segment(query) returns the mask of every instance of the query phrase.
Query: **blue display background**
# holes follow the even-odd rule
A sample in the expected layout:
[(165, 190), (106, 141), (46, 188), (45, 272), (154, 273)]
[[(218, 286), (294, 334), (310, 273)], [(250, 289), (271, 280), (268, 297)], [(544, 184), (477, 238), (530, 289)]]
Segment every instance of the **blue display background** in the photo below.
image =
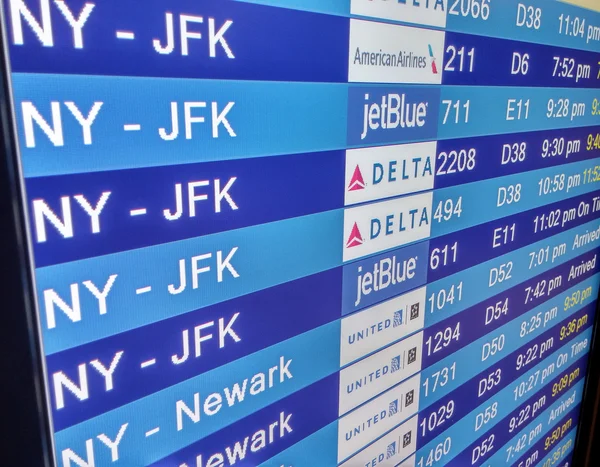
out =
[[(39, 312), (58, 465), (179, 466), (349, 467), (339, 444), (344, 433), (362, 434), (364, 442), (351, 450), (368, 467), (413, 461), (426, 467), (514, 465), (538, 450), (556, 463), (569, 461), (583, 394), (600, 284), (600, 71), (600, 14), (553, 0), (396, 0), (209, 0), (93, 2), (80, 0), (4, 0), (15, 114), (29, 215)], [(420, 44), (386, 44), (381, 38), (349, 37), (352, 17), (374, 22), (420, 27)], [(414, 381), (412, 412), (368, 438), (364, 427), (412, 404), (383, 396)], [(418, 192), (428, 202), (419, 208), (426, 231), (413, 237), (406, 218), (415, 212), (396, 212)], [(348, 82), (354, 66), (350, 42), (371, 52), (360, 73), (367, 82)], [(408, 176), (406, 168), (426, 148), (431, 174)], [(383, 71), (379, 55), (385, 48), (402, 55), (400, 66)], [(376, 222), (385, 222), (394, 241), (371, 238), (364, 232)], [(544, 437), (567, 420), (572, 424), (546, 454)], [(168, 220), (164, 209), (173, 210), (176, 187), (181, 186), (181, 215)], [(85, 7), (89, 14), (79, 39), (72, 26)], [(536, 403), (538, 413), (514, 427), (515, 417)], [(344, 342), (351, 334), (355, 340), (351, 361), (344, 357)], [(88, 132), (81, 126), (94, 104), (98, 112)], [(378, 349), (360, 341), (387, 332)], [(92, 215), (102, 194), (111, 192), (96, 221)], [(418, 58), (416, 48), (443, 36), (443, 41), (422, 49), (430, 55)], [(373, 182), (375, 169), (399, 176)], [(562, 404), (570, 407), (552, 421), (547, 415)], [(173, 48), (163, 48), (172, 19)], [(121, 434), (117, 452), (106, 447)], [(247, 443), (243, 457), (230, 454)], [(415, 76), (429, 76), (428, 84), (415, 82)], [(363, 244), (362, 257), (349, 250)], [(397, 114), (389, 99), (400, 101)], [(361, 388), (361, 400), (349, 388)], [(569, 385), (556, 390), (565, 376)], [(481, 450), (493, 438), (493, 449)]]

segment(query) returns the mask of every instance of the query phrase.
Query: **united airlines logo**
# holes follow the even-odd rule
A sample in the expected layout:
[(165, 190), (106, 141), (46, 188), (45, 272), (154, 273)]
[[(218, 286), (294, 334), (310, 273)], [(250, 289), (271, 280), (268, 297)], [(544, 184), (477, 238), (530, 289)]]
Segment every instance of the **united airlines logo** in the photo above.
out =
[(396, 442), (392, 442), (394, 443), (389, 444), (387, 448), (386, 458), (389, 459), (395, 456), (396, 452)]
[(359, 166), (357, 164), (354, 171), (348, 187), (348, 191), (353, 192), (351, 191), (364, 190), (366, 186), (364, 179)]
[(346, 243), (346, 248), (352, 248), (363, 244), (364, 240), (358, 227), (357, 223), (355, 222), (350, 234), (350, 235)]
[(393, 373), (402, 369), (401, 364), (401, 357), (399, 356), (395, 356), (397, 357), (392, 358), (391, 363), (391, 372)]
[(392, 416), (398, 413), (399, 411), (399, 403), (398, 399), (395, 400), (389, 403), (389, 408), (388, 410), (389, 416)]
[(438, 74), (438, 72), (435, 55), (434, 55), (432, 46), (429, 43), (428, 47), (429, 53), (431, 60), (431, 66), (433, 74)]
[(403, 310), (399, 310), (399, 311), (394, 312), (393, 327), (395, 328), (401, 326), (403, 323)]

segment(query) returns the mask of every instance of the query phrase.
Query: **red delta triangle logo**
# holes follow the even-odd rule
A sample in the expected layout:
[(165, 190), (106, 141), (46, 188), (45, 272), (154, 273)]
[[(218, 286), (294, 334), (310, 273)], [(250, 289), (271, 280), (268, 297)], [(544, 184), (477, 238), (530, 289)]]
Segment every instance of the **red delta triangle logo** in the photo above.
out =
[(346, 248), (351, 248), (362, 245), (364, 242), (364, 240), (362, 236), (358, 227), (357, 223), (355, 222), (352, 228), (350, 235), (346, 244)]
[(366, 185), (363, 178), (362, 174), (358, 165), (357, 165), (355, 169), (348, 187), (348, 191), (356, 191), (365, 189)]

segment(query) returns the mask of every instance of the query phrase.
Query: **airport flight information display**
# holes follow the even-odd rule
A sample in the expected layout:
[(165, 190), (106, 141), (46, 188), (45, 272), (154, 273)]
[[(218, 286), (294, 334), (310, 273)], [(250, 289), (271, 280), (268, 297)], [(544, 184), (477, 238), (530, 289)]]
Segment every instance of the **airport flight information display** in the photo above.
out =
[(56, 466), (66, 467), (137, 466), (214, 467), (362, 467), (567, 466), (572, 463), (600, 281), (600, 13), (558, 1), (505, 0), (4, 0), (4, 25), (10, 59), (14, 112), (25, 184)]

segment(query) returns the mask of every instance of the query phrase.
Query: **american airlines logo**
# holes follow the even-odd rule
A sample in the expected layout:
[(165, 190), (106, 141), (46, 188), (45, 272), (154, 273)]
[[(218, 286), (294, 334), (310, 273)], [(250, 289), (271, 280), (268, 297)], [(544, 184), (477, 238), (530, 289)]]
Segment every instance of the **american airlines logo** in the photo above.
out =
[(384, 83), (441, 84), (441, 78), (435, 58), (434, 51), (444, 50), (444, 32), (392, 24), (378, 23), (356, 19), (351, 19), (350, 27), (349, 66), (348, 73), (349, 82), (365, 83)]
[(438, 70), (437, 68), (435, 55), (434, 55), (432, 47), (430, 43), (428, 46), (429, 54), (431, 59), (431, 63), (432, 73), (434, 74), (438, 74)]

